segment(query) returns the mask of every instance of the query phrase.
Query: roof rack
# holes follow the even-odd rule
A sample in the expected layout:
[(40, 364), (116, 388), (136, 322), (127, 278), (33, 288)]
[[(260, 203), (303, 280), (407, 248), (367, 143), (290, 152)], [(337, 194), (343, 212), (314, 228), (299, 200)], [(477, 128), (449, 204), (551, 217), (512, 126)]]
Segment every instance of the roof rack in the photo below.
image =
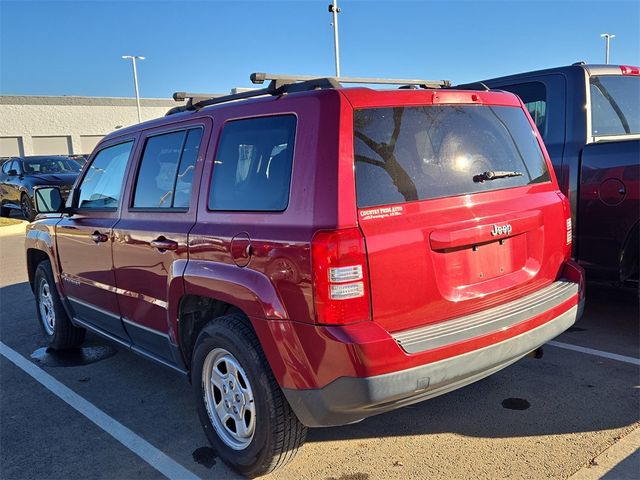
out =
[(336, 89), (341, 88), (343, 83), (380, 84), (399, 85), (403, 88), (443, 88), (451, 86), (451, 82), (447, 80), (393, 79), (358, 77), (323, 77), (258, 73), (251, 73), (250, 78), (253, 84), (263, 84), (266, 80), (270, 81), (267, 87), (228, 95), (181, 92), (176, 92), (172, 95), (175, 101), (187, 101), (186, 105), (171, 108), (166, 115), (187, 111), (199, 110), (204, 107), (216, 104), (262, 96), (270, 95), (275, 96), (289, 93), (322, 89)]

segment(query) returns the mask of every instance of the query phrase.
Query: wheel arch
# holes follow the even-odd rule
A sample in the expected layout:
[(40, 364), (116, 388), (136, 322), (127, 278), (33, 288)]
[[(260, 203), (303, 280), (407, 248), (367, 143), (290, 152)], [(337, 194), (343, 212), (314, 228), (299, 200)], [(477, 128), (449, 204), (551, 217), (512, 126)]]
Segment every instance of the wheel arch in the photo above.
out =
[(54, 278), (59, 294), (63, 296), (60, 281), (60, 274), (55, 253), (55, 240), (50, 229), (56, 228), (52, 225), (50, 225), (44, 222), (38, 222), (27, 225), (25, 236), (25, 251), (29, 284), (33, 290), (33, 285), (35, 274), (37, 267), (42, 261), (49, 260), (54, 274)]

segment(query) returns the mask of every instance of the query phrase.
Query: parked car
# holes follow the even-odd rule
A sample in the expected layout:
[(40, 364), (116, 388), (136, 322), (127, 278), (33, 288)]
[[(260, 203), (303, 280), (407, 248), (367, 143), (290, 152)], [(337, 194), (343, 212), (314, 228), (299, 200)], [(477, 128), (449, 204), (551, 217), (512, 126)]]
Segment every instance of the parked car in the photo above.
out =
[(175, 98), (191, 97), (186, 106), (174, 109), (165, 117), (114, 132), (97, 144), (65, 207), (55, 187), (37, 189), (37, 210), (49, 214), (27, 227), (26, 256), (40, 323), (52, 349), (80, 346), (87, 329), (191, 378), (201, 425), (220, 458), (243, 474), (254, 477), (286, 464), (304, 441), (307, 427), (344, 425), (430, 398), (474, 382), (515, 362), (570, 327), (578, 317), (583, 298), (582, 269), (571, 261), (570, 203), (560, 191), (543, 146), (521, 101), (511, 93), (447, 89), (442, 82), (419, 81), (423, 89), (374, 90), (367, 88), (344, 88), (333, 79), (300, 80), (264, 74), (252, 76), (255, 81), (271, 79), (269, 87), (217, 99), (176, 93)]
[(29, 221), (33, 221), (36, 214), (33, 201), (34, 186), (59, 186), (63, 199), (67, 196), (81, 168), (78, 163), (65, 156), (26, 156), (11, 158), (4, 162), (0, 170), (0, 216), (8, 216), (11, 209), (17, 209), (21, 211), (23, 217)]
[(559, 180), (560, 188), (570, 199), (573, 213), (574, 258), (587, 270), (587, 278), (595, 280), (638, 285), (640, 264), (640, 68), (632, 66), (578, 64), (525, 73), (482, 81), (488, 86), (512, 92), (520, 96), (542, 135)]

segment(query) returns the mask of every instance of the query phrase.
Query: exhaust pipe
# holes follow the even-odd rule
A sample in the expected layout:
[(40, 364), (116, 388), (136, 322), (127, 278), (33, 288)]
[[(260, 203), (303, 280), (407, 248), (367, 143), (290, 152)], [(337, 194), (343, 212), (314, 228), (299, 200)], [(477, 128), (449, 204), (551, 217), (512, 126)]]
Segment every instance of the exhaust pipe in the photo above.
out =
[(527, 357), (531, 357), (536, 359), (540, 359), (542, 358), (544, 354), (542, 345), (541, 347), (539, 347), (527, 354)]

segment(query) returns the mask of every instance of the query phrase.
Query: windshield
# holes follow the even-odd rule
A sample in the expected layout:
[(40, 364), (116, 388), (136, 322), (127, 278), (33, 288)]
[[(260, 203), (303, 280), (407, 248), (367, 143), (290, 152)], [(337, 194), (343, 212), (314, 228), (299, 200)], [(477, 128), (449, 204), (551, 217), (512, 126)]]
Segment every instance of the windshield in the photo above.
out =
[(78, 173), (81, 169), (80, 165), (76, 162), (67, 158), (53, 157), (45, 157), (43, 158), (23, 159), (23, 169), (26, 174), (50, 174), (73, 173)]
[(533, 129), (523, 110), (517, 107), (468, 105), (450, 106), (397, 107), (356, 110), (354, 120), (356, 183), (358, 208), (421, 200), (487, 191), (549, 181), (550, 174)]
[(592, 136), (598, 136), (640, 134), (640, 76), (632, 76), (613, 75), (609, 76), (591, 76), (590, 81)]

